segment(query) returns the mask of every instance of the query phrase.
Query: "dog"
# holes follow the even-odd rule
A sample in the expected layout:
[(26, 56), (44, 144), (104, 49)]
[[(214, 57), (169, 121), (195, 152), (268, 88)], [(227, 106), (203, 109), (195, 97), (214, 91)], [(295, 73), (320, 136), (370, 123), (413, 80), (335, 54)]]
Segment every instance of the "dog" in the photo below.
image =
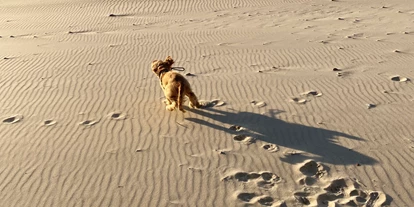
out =
[(166, 110), (171, 111), (178, 109), (184, 113), (186, 112), (182, 107), (182, 103), (184, 102), (184, 98), (186, 95), (189, 99), (189, 108), (199, 108), (202, 106), (199, 102), (197, 97), (192, 90), (190, 84), (186, 78), (180, 74), (176, 72), (172, 71), (172, 65), (174, 64), (174, 60), (169, 56), (164, 61), (160, 60), (153, 60), (151, 66), (153, 73), (159, 78), (161, 87), (167, 100), (163, 101), (166, 105)]

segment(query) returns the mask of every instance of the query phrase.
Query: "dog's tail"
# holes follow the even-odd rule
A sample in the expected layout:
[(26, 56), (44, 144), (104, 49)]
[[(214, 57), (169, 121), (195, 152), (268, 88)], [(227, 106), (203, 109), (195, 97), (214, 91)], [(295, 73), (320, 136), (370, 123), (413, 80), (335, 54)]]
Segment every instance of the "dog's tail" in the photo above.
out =
[(177, 104), (178, 108), (180, 111), (184, 112), (186, 111), (182, 108), (181, 95), (182, 90), (181, 89), (181, 83), (178, 83), (178, 93)]

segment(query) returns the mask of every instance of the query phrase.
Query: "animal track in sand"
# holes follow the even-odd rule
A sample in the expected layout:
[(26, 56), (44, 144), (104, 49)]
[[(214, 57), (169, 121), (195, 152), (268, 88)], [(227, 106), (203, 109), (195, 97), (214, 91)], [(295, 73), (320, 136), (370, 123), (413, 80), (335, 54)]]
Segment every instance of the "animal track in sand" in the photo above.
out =
[(266, 195), (262, 195), (262, 196), (257, 197), (252, 200), (254, 200), (258, 203), (262, 205), (269, 206), (271, 206), (273, 203), (274, 199), (271, 197)]
[[(271, 197), (267, 195), (257, 195), (256, 193), (246, 192), (241, 192), (236, 195), (237, 199), (245, 203), (250, 204), (255, 204), (257, 203), (264, 206), (274, 206), (274, 199)], [(283, 206), (283, 204), (279, 204), (279, 206)]]
[(43, 123), (44, 126), (51, 126), (56, 124), (57, 122), (53, 120), (45, 120)]
[(79, 125), (88, 126), (92, 126), (98, 123), (100, 121), (92, 120), (86, 120), (84, 121), (79, 123)]
[(304, 164), (303, 163), (299, 169), (299, 171), (303, 174), (307, 176), (315, 177), (316, 178), (320, 178), (327, 174), (327, 173), (326, 169), (325, 171), (323, 165), (312, 160), (308, 160), (310, 161), (306, 161)]
[(321, 97), (322, 95), (322, 93), (320, 93), (314, 90), (311, 90), (304, 92), (300, 94), (300, 97), (294, 97), (289, 100), (292, 102), (294, 102), (298, 104), (305, 104), (305, 103), (310, 101), (312, 97)]
[(302, 96), (314, 96), (318, 97), (322, 96), (322, 93), (320, 93), (314, 90), (312, 90), (305, 92), (301, 93)]
[(260, 101), (258, 102), (254, 100), (253, 100), (250, 102), (253, 107), (261, 108), (267, 105), (266, 104), (264, 101)]
[(277, 175), (273, 173), (269, 172), (237, 172), (229, 175), (221, 179), (224, 181), (237, 180), (235, 181), (242, 182), (248, 182), (252, 181), (255, 182), (258, 187), (267, 188), (271, 188), (281, 181), (281, 178)]
[(382, 206), (383, 202), (384, 204), (386, 200), (386, 195), (384, 193), (377, 191), (373, 191), (369, 193), (368, 199), (365, 203), (365, 206), (368, 207), (373, 207)]
[(350, 180), (346, 180), (343, 178), (339, 178), (341, 179), (338, 179), (331, 181), (330, 185), (323, 189), (330, 193), (337, 194), (342, 194), (346, 191), (344, 190), (351, 185), (353, 184), (346, 182)]
[(273, 144), (265, 144), (261, 147), (264, 149), (270, 152), (275, 152), (279, 151), (279, 147), (277, 145)]
[(109, 17), (124, 17), (129, 16), (131, 15), (125, 14), (114, 14), (112, 13), (107, 16)]
[(390, 79), (393, 81), (400, 82), (405, 82), (410, 81), (410, 79), (405, 77), (401, 77), (398, 75), (394, 75), (396, 76), (392, 76)]
[(261, 175), (257, 173), (237, 172), (235, 174), (224, 177), (223, 180), (226, 181), (234, 179), (240, 182), (248, 182), (248, 181), (256, 179), (260, 177)]
[(317, 181), (318, 180), (312, 177), (306, 176), (305, 177), (299, 180), (299, 184), (302, 185), (306, 186), (310, 186), (314, 185)]
[(295, 98), (291, 98), (291, 101), (296, 103), (299, 104), (304, 104), (308, 101), (307, 100), (303, 98), (299, 98), (293, 97)]
[(124, 113), (116, 112), (112, 112), (107, 116), (112, 120), (123, 120), (127, 118), (127, 115)]
[(243, 127), (237, 125), (233, 125), (228, 128), (231, 130), (236, 131), (240, 131), (244, 129)]
[(355, 206), (376, 207), (381, 205), (386, 202), (386, 196), (383, 192), (373, 191), (370, 192), (362, 189), (363, 185), (356, 179), (346, 178), (348, 177), (333, 179), (326, 178), (322, 180), (321, 175), (327, 174), (327, 170), (325, 170), (321, 163), (318, 163), (312, 160), (308, 160), (299, 165), (297, 170), (306, 177), (299, 180), (299, 184), (303, 186), (302, 190), (298, 191), (293, 194), (296, 202), (302, 205), (319, 206)]
[(298, 202), (305, 205), (309, 205), (310, 203), (309, 199), (307, 198), (310, 194), (311, 193), (303, 192), (295, 192), (294, 195), (294, 197), (296, 200)]
[[(271, 172), (243, 172), (237, 171), (239, 172), (234, 172), (222, 178), (222, 181), (228, 182), (233, 181), (241, 182), (246, 183), (255, 183), (258, 188), (263, 188), (269, 191), (273, 187), (278, 183), (281, 182), (281, 178), (275, 174)], [(278, 207), (285, 206), (284, 201), (279, 201), (275, 202), (275, 199), (270, 196), (252, 192), (236, 192), (236, 198), (241, 201), (245, 203), (251, 204), (255, 204), (257, 203), (261, 205), (268, 206), (280, 206)]]
[(16, 115), (3, 119), (2, 123), (3, 121), (3, 123), (12, 124), (16, 123), (22, 120), (23, 118), (23, 116), (21, 115)]
[(239, 193), (237, 196), (238, 199), (245, 202), (250, 202), (255, 196), (256, 198), (256, 194), (254, 193), (241, 192), (243, 193)]
[(224, 106), (226, 103), (218, 99), (214, 99), (210, 101), (200, 100), (200, 104), (205, 108), (206, 107), (217, 107)]
[(233, 140), (239, 142), (240, 142), (244, 144), (249, 145), (255, 142), (255, 138), (252, 137), (244, 134), (240, 134), (242, 135), (237, 135), (233, 137)]

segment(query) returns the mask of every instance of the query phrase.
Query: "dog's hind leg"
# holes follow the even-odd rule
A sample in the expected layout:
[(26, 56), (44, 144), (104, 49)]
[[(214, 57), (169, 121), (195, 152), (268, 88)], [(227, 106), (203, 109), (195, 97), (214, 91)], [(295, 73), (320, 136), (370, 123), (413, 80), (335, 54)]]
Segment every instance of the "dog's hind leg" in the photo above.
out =
[(181, 83), (178, 83), (178, 94), (177, 101), (178, 109), (184, 113), (186, 112), (182, 107), (183, 97), (184, 99), (184, 94), (182, 92)]
[(185, 94), (189, 97), (189, 107), (192, 108), (200, 108), (201, 106), (201, 105), (198, 100), (197, 96), (190, 90), (190, 91)]

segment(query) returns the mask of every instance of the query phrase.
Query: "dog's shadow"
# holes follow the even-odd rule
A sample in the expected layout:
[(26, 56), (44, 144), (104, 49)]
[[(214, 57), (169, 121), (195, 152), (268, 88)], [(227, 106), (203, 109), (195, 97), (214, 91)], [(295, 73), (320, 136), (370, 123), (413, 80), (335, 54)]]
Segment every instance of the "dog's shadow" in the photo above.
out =
[[(340, 132), (293, 123), (289, 123), (281, 120), (275, 117), (282, 111), (272, 110), (268, 111), (268, 115), (264, 115), (248, 112), (231, 112), (218, 110), (214, 108), (205, 108), (200, 110), (190, 109), (192, 112), (204, 117), (206, 117), (221, 123), (220, 125), (214, 124), (204, 120), (196, 118), (186, 118), (187, 120), (213, 128), (217, 130), (221, 130), (233, 134), (243, 133), (243, 131), (237, 132), (224, 125), (238, 125), (247, 129), (252, 133), (256, 139), (279, 146), (282, 146), (304, 152), (308, 152), (294, 156), (286, 156), (281, 158), (283, 161), (294, 164), (302, 161), (306, 159), (312, 159), (326, 163), (348, 165), (364, 164), (369, 165), (376, 163), (376, 160), (351, 149), (346, 148), (336, 143), (336, 138), (340, 137), (350, 139), (364, 141), (361, 138)], [(307, 155), (309, 153), (312, 155)]]

